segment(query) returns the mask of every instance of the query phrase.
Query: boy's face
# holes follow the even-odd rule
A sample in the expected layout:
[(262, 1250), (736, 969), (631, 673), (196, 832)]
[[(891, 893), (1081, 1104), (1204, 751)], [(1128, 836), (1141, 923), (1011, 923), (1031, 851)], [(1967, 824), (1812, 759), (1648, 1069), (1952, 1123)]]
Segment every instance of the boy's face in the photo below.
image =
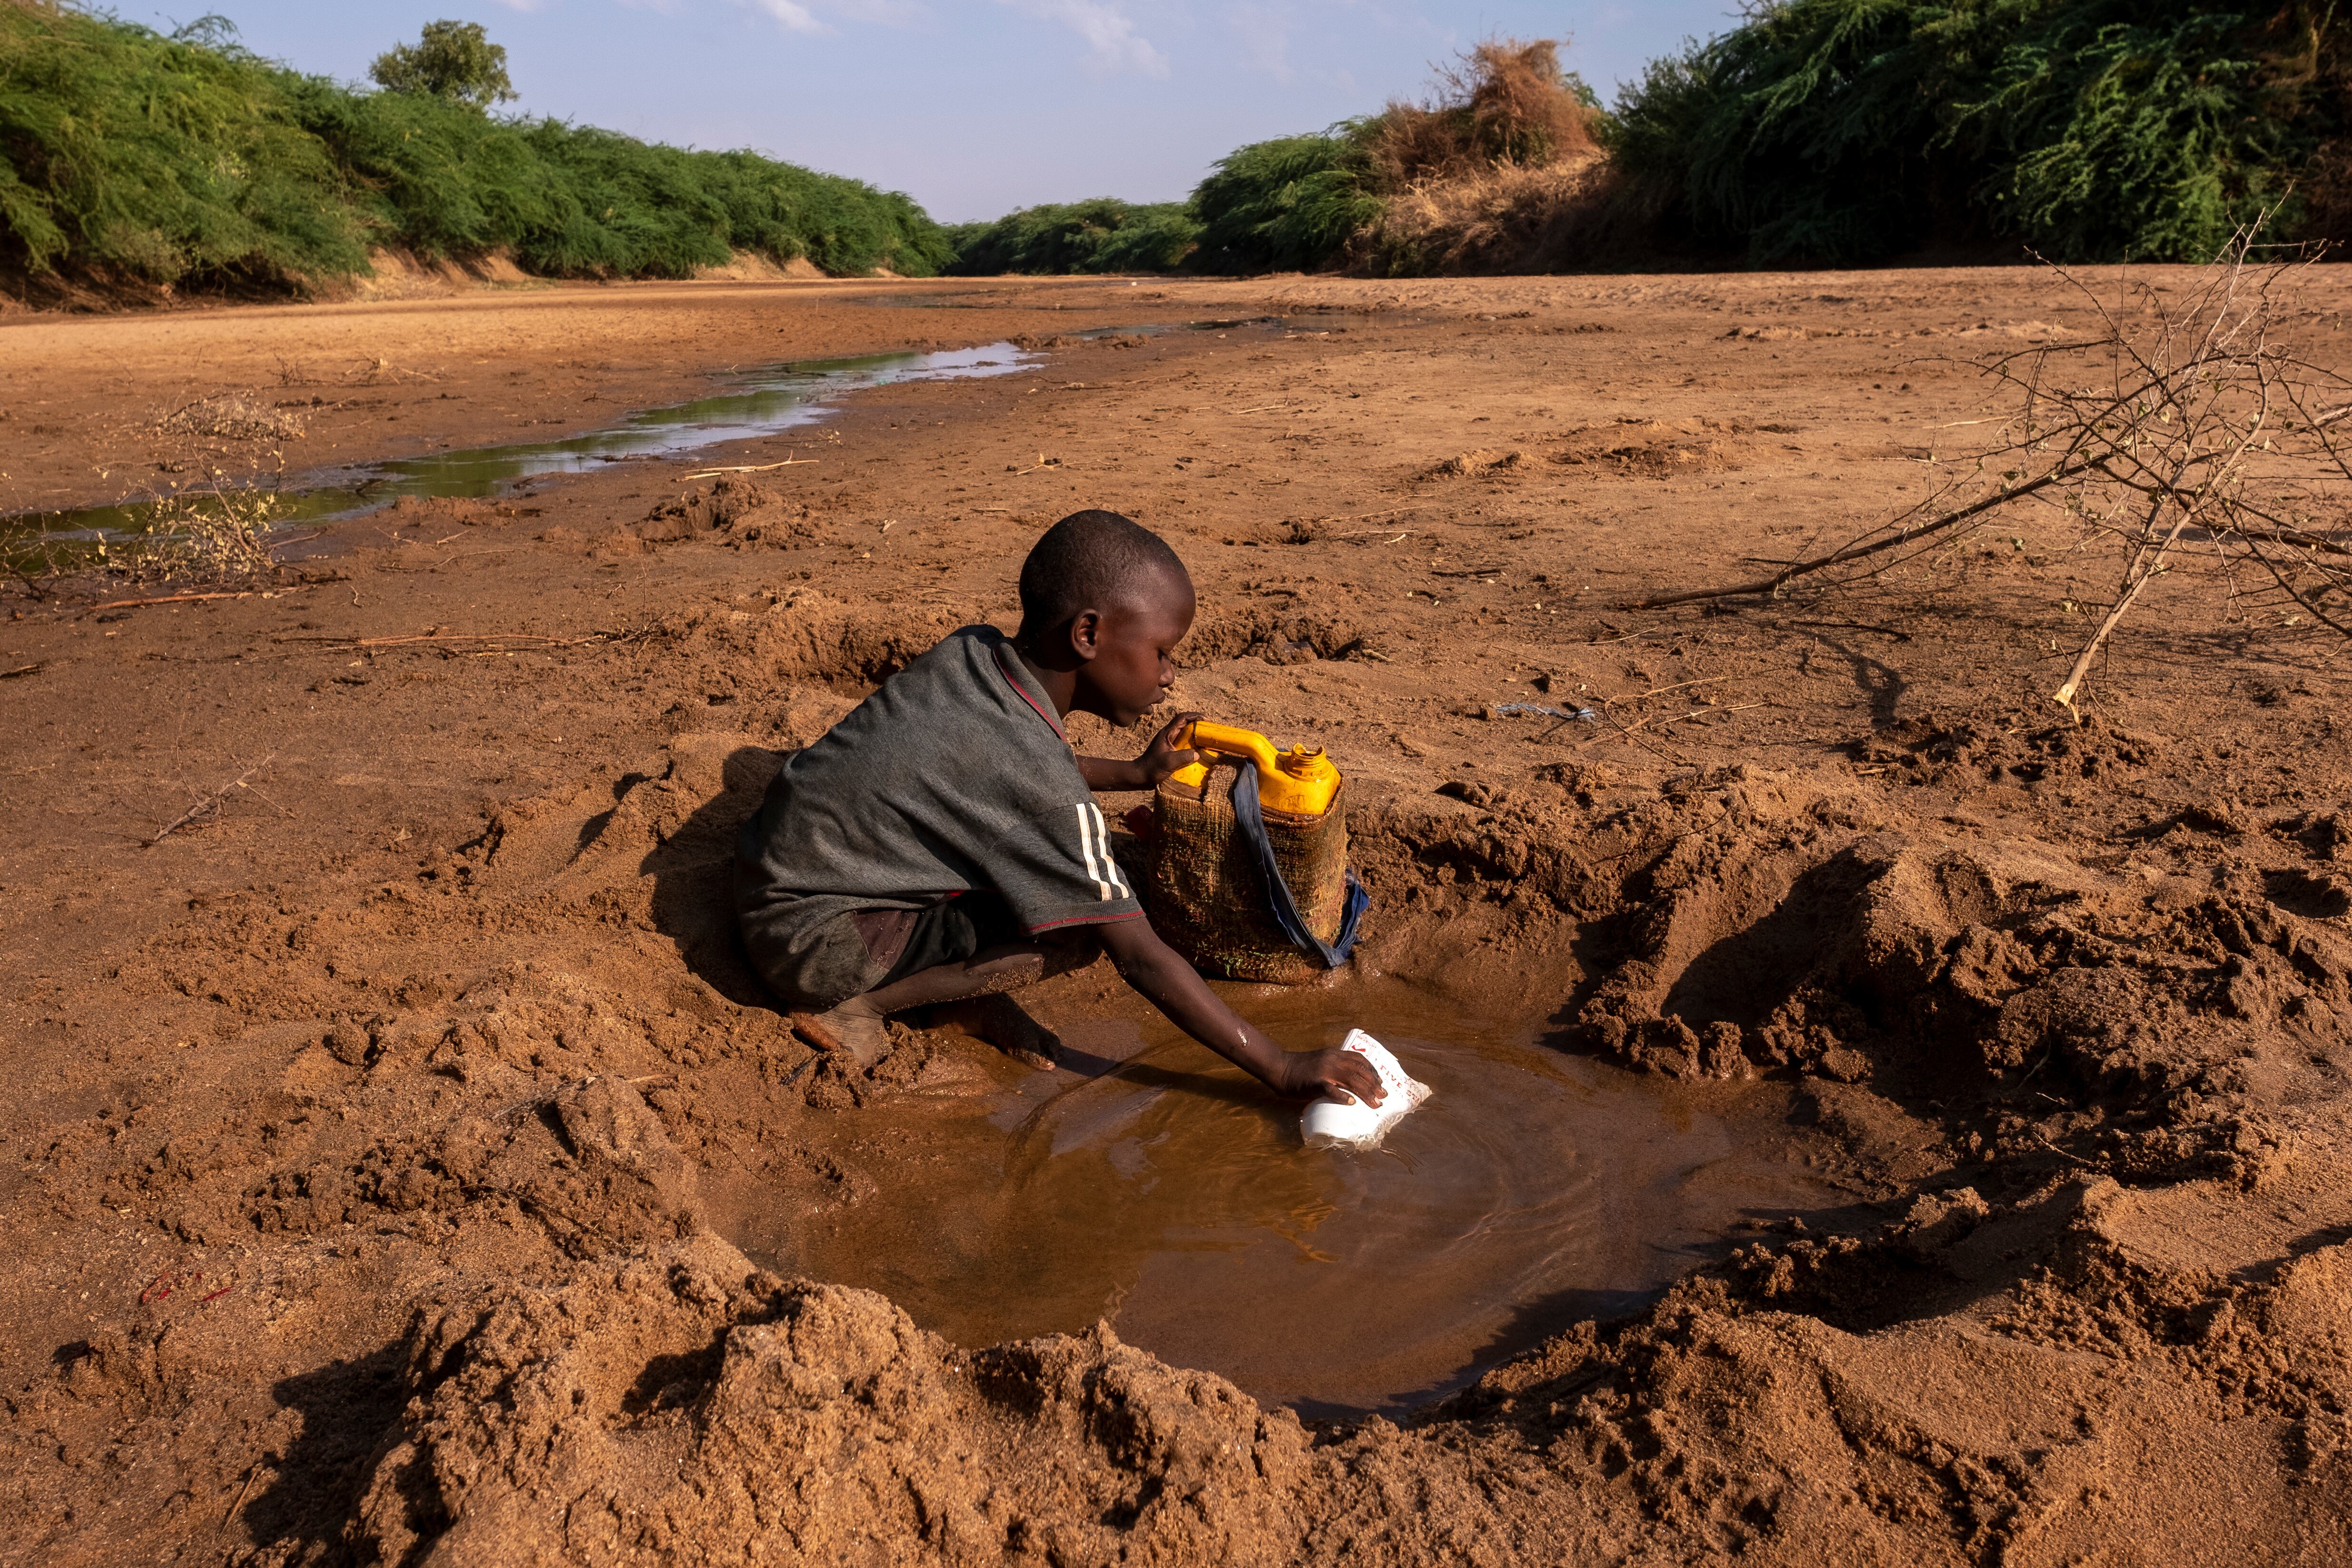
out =
[(1107, 612), (1081, 614), (1071, 625), (1073, 647), (1081, 657), (1076, 707), (1122, 727), (1135, 723), (1164, 700), (1175, 679), (1174, 650), (1188, 632), (1195, 615), (1195, 596), (1188, 577), (1171, 573), (1153, 577)]

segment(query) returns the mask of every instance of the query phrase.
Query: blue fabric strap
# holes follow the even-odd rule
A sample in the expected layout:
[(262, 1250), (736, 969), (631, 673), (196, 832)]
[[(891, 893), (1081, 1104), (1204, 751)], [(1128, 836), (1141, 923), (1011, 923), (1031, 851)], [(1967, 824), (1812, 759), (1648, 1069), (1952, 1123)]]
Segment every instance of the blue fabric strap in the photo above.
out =
[(1326, 944), (1307, 927), (1276, 860), (1264, 820), (1255, 767), (1245, 761), (1237, 768), (1231, 796), (1237, 827), (1251, 845), (1266, 885), (1272, 916), (1286, 938), (1302, 952), (1319, 959), (1328, 969), (1345, 964), (1356, 941), (1360, 921), (1370, 901), (1369, 893), (1350, 868), (1346, 873), (1346, 900), (1341, 923), (1334, 941)]

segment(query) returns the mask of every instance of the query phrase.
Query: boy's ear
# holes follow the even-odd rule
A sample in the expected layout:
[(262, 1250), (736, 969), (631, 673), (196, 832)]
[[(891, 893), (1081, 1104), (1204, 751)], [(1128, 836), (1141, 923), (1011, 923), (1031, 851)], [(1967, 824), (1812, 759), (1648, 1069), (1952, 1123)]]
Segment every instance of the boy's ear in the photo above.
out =
[(1071, 649), (1080, 659), (1089, 661), (1098, 654), (1104, 617), (1099, 610), (1085, 609), (1074, 616), (1069, 625), (1068, 637)]

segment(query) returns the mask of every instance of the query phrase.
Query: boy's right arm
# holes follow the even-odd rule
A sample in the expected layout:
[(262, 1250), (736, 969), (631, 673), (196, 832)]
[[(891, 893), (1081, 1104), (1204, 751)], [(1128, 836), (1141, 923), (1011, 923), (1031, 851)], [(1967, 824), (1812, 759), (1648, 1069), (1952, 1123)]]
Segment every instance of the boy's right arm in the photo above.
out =
[(1339, 1048), (1300, 1053), (1287, 1052), (1243, 1019), (1211, 991), (1198, 973), (1158, 937), (1145, 919), (1113, 921), (1099, 928), (1104, 948), (1126, 981), (1195, 1039), (1258, 1079), (1276, 1093), (1293, 1099), (1314, 1099), (1336, 1093), (1377, 1106), (1385, 1098), (1376, 1073), (1360, 1055)]

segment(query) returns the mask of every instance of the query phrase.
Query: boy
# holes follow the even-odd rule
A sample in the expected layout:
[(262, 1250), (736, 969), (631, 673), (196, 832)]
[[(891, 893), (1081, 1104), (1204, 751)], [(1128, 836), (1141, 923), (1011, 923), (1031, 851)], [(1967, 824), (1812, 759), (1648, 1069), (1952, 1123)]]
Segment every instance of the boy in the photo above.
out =
[(1171, 655), (1193, 620), (1195, 595), (1183, 563), (1160, 538), (1118, 513), (1087, 510), (1065, 518), (1040, 538), (1021, 568), (1022, 629), (1012, 640), (986, 625), (960, 629), (910, 665), (782, 768), (738, 841), (735, 900), (748, 952), (806, 1041), (872, 1063), (884, 1050), (886, 1015), (926, 1005), (961, 1003), (967, 1026), (1003, 1048), (1050, 1068), (1056, 1041), (1001, 993), (1080, 967), (1107, 952), (1128, 983), (1197, 1040), (1288, 1098), (1382, 1099), (1376, 1074), (1352, 1052), (1287, 1053), (1235, 1015), (1154, 932), (1110, 854), (1106, 819), (1089, 792), (1149, 789), (1197, 755), (1173, 744), (1192, 715), (1177, 718), (1131, 763), (1073, 755), (1060, 720), (1076, 710), (1129, 727), (1161, 703), (1175, 677)]

